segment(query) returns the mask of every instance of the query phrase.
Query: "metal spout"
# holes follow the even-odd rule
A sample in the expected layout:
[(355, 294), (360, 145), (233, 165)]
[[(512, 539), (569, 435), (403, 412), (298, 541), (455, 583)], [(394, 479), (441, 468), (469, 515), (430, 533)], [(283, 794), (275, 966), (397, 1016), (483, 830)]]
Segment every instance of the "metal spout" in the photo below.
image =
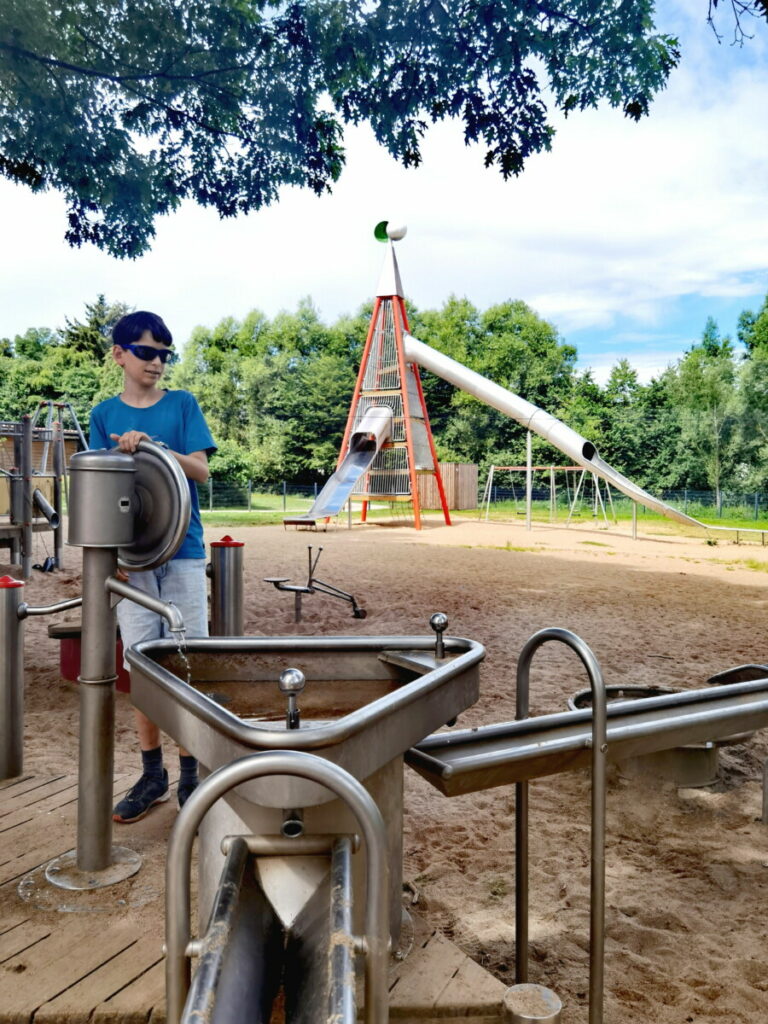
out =
[(169, 632), (176, 634), (185, 634), (185, 626), (181, 613), (176, 605), (154, 598), (137, 588), (114, 577), (108, 577), (105, 582), (105, 587), (108, 592), (116, 595), (121, 598), (129, 599), (163, 617), (168, 623)]

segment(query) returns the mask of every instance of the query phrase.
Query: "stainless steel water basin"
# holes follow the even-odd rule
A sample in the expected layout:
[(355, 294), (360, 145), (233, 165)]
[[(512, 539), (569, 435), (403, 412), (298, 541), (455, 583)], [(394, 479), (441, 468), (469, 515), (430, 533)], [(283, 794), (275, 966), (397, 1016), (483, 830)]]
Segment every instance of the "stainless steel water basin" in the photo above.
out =
[[(146, 642), (126, 652), (132, 671), (132, 698), (135, 705), (198, 759), (208, 771), (258, 750), (290, 749), (310, 751), (339, 764), (361, 781), (472, 705), (479, 696), (479, 664), (486, 653), (481, 644), (463, 638), (445, 638), (444, 658), (436, 658), (434, 637), (402, 636), (358, 637), (294, 637), (218, 637), (186, 641), (188, 668), (173, 639)], [(320, 786), (298, 778), (259, 779), (238, 789), (241, 796), (267, 808), (306, 807), (325, 802), (331, 795)], [(288, 666), (302, 670), (308, 682), (298, 699), (302, 727), (289, 731), (285, 726), (285, 697), (278, 691), (278, 676)]]

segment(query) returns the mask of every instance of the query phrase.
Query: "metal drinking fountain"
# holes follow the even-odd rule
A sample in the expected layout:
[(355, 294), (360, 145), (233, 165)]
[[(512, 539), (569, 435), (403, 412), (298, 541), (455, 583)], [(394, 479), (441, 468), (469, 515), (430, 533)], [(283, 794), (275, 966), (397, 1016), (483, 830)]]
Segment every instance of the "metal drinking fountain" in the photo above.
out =
[(82, 648), (79, 682), (80, 717), (77, 848), (49, 863), (45, 877), (53, 884), (66, 889), (93, 889), (119, 882), (140, 870), (141, 858), (130, 849), (112, 846), (112, 821), (116, 666), (115, 661), (116, 621), (114, 606), (122, 598), (132, 599), (166, 617), (171, 632), (183, 633), (183, 622), (177, 608), (153, 599), (114, 577), (118, 568), (133, 571), (151, 570), (173, 557), (186, 535), (190, 514), (189, 486), (180, 465), (163, 446), (143, 440), (134, 454), (103, 450), (79, 452), (71, 458), (68, 544), (83, 547)]

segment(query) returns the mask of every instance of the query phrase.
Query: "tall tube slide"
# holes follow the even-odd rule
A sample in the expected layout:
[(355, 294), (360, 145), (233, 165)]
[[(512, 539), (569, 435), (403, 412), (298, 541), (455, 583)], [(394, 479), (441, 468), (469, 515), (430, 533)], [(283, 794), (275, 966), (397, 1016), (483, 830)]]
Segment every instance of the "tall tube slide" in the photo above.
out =
[(706, 525), (669, 505), (640, 488), (603, 460), (594, 445), (558, 419), (529, 402), (406, 333), (404, 337), (405, 360), (415, 363), (520, 423), (524, 427), (543, 438), (587, 471), (595, 474), (639, 504), (679, 522), (707, 529)]

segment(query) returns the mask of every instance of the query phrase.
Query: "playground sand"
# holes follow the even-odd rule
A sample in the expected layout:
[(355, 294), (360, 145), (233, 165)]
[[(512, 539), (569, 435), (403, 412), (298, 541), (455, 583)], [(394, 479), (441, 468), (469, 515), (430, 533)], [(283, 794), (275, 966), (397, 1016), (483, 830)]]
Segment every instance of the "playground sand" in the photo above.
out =
[[(508, 720), (514, 718), (514, 672), (518, 651), (533, 631), (553, 624), (574, 630), (593, 648), (608, 684), (650, 684), (694, 688), (725, 667), (765, 659), (768, 554), (762, 548), (667, 536), (639, 538), (609, 532), (462, 521), (449, 529), (429, 519), (424, 530), (374, 525), (312, 533), (273, 527), (230, 530), (245, 545), (245, 632), (254, 634), (425, 633), (431, 612), (447, 612), (450, 633), (479, 640), (487, 646), (479, 703), (460, 717), (460, 727)], [(768, 1019), (768, 829), (760, 824), (762, 763), (768, 754), (766, 733), (720, 752), (720, 783), (710, 788), (681, 790), (671, 783), (610, 772), (608, 796), (605, 1019), (619, 1024), (745, 1024)], [(504, 982), (514, 983), (514, 792), (511, 786), (448, 800), (409, 770), (406, 774), (405, 875), (413, 894), (410, 908)], [(531, 785), (531, 980), (555, 989), (564, 1002), (564, 1021), (587, 1022), (589, 906), (589, 778), (584, 772), (538, 780)], [(26, 773), (77, 773), (77, 686), (59, 679), (57, 643), (47, 637), (48, 616), (26, 619)], [(531, 714), (564, 710), (568, 697), (589, 684), (571, 652), (551, 644), (536, 654), (531, 677)], [(309, 543), (325, 548), (316, 575), (354, 595), (369, 613), (365, 620), (352, 619), (348, 605), (320, 594), (304, 599), (303, 622), (294, 625), (292, 597), (263, 582), (264, 576), (283, 576), (304, 583)], [(79, 550), (66, 548), (66, 569), (52, 574), (34, 573), (23, 594), (30, 605), (48, 604), (80, 593)], [(132, 773), (138, 764), (129, 698), (118, 693), (115, 772)], [(116, 841), (146, 844), (169, 830), (175, 811), (171, 801), (135, 825), (116, 829)], [(139, 876), (145, 889), (162, 890), (162, 863), (146, 863)], [(207, 540), (219, 539), (225, 530), (213, 530)]]

